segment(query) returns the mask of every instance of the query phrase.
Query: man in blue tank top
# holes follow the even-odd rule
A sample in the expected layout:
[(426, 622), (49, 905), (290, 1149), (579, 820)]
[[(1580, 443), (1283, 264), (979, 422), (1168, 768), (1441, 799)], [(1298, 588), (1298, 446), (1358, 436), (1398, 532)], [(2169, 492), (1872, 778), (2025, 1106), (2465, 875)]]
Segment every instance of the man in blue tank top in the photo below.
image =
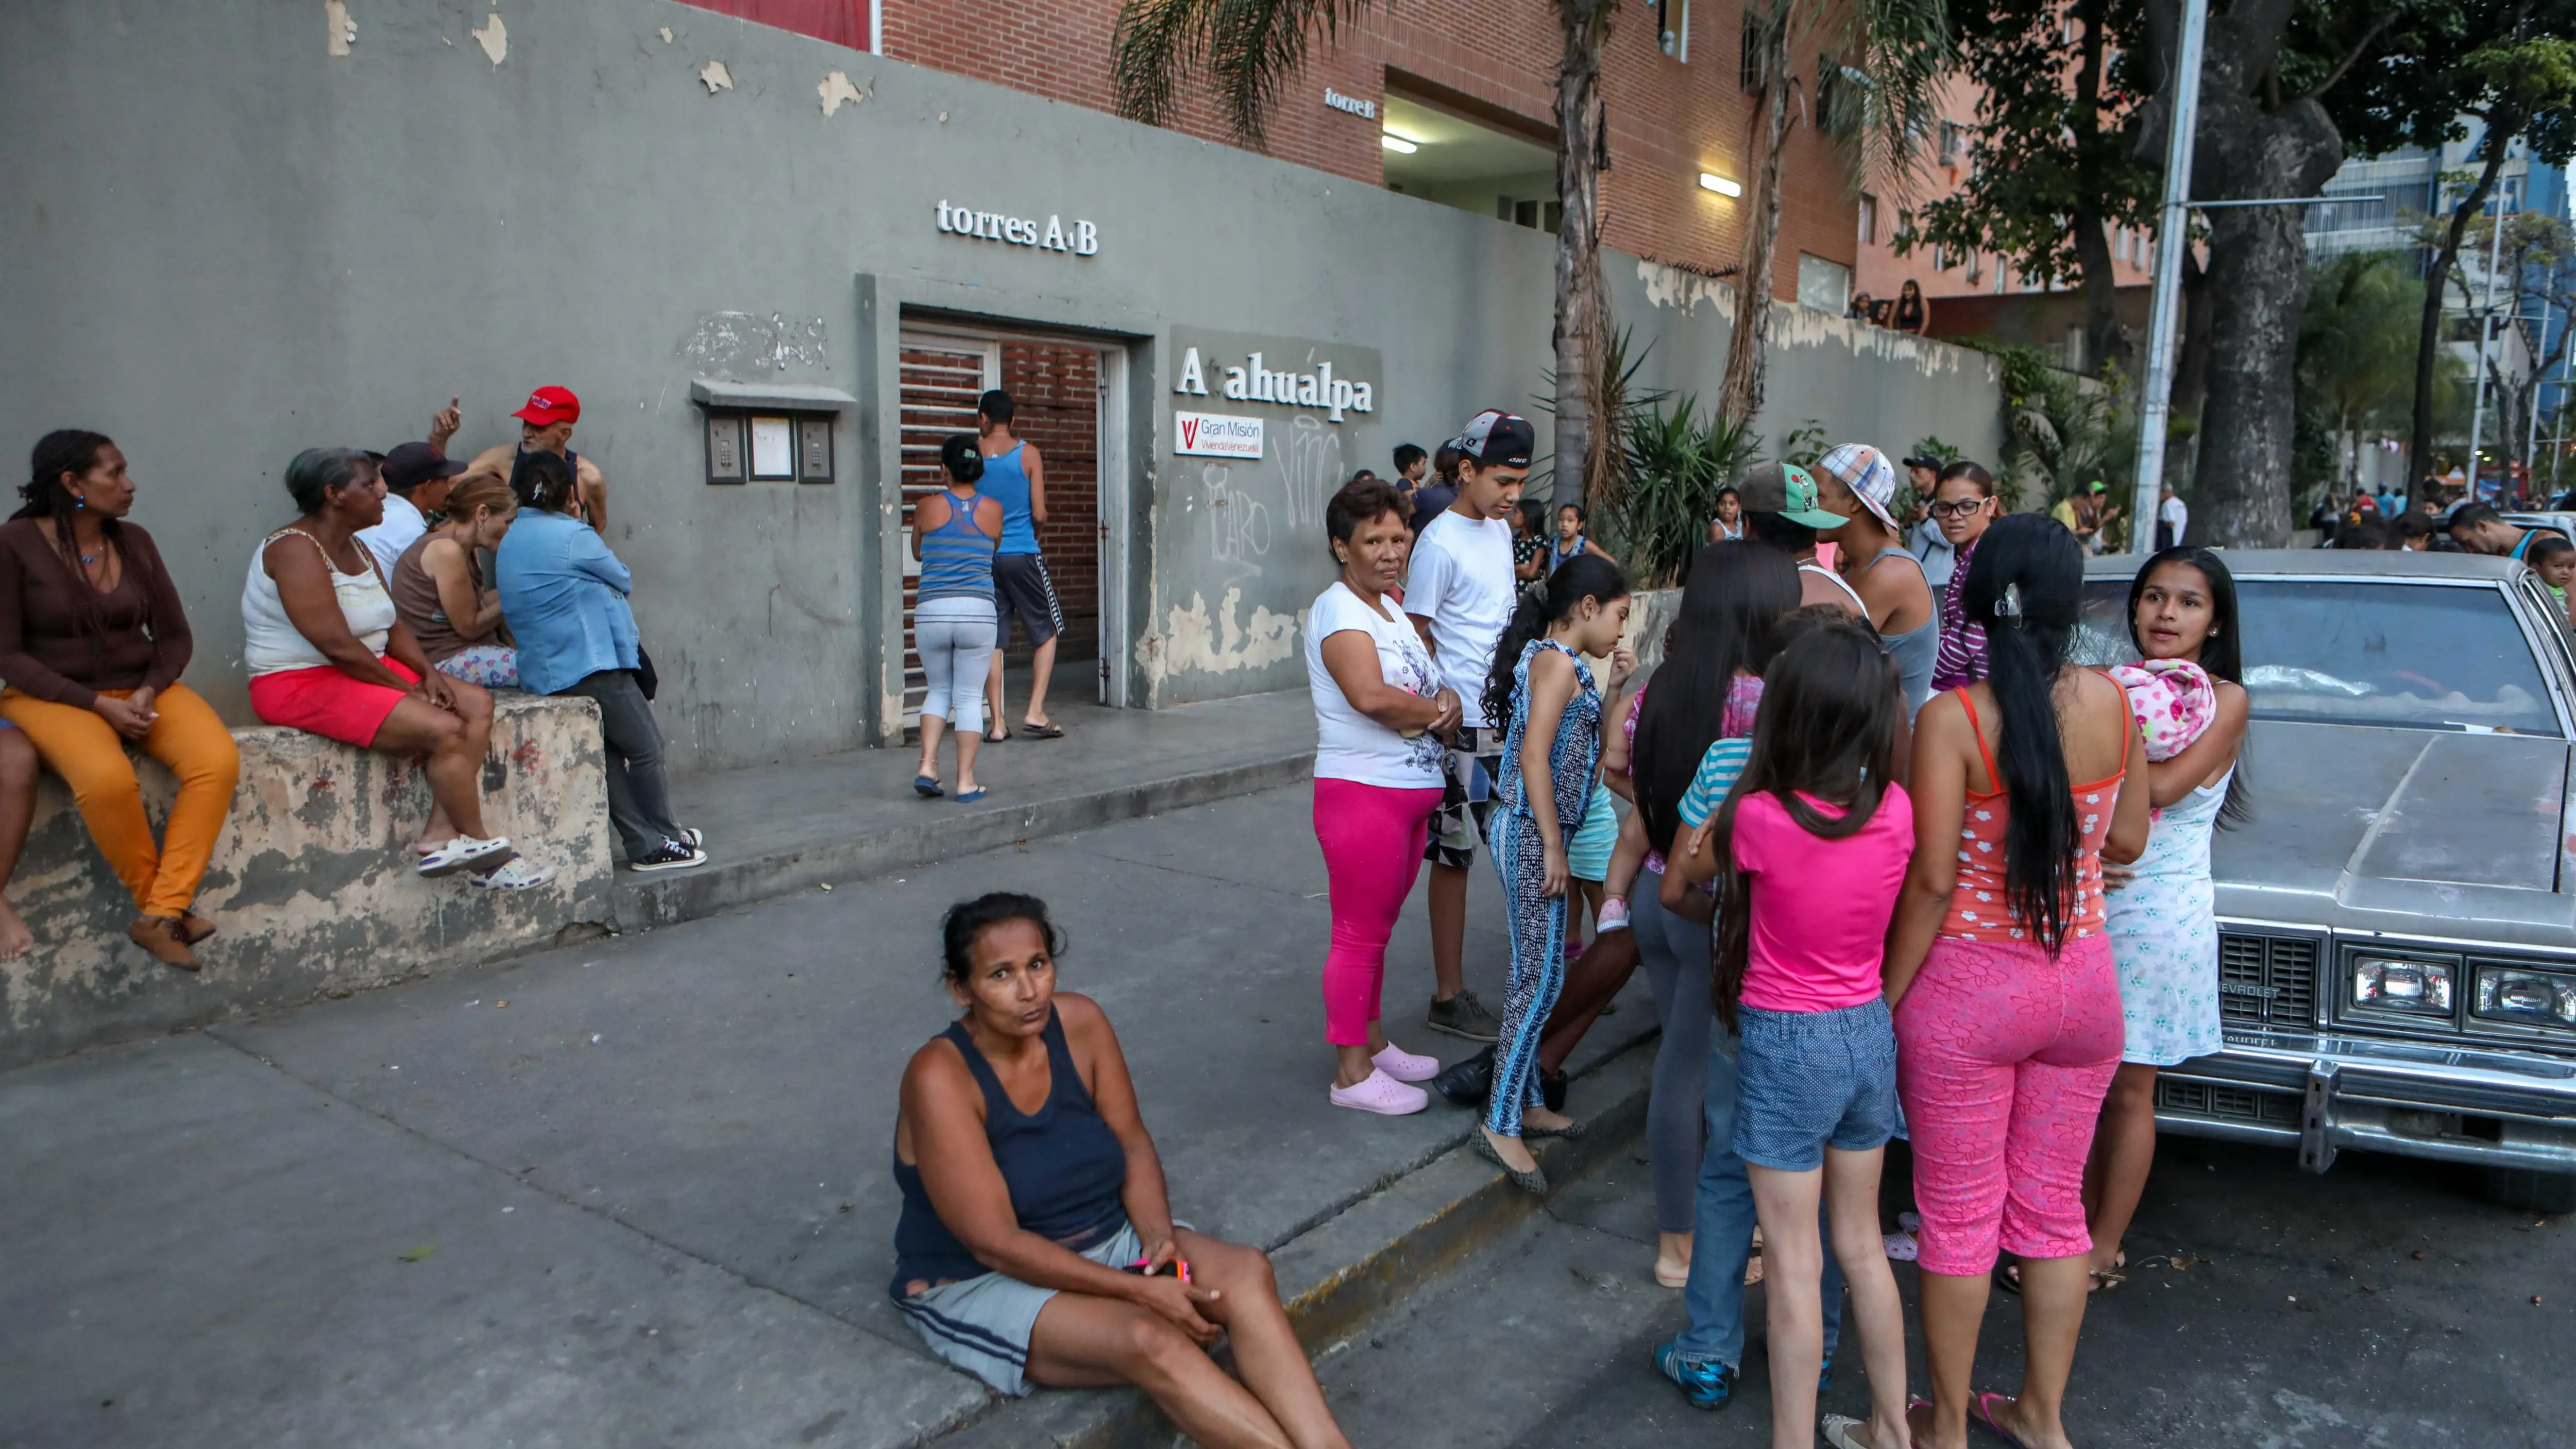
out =
[(978, 446), (986, 465), (977, 492), (1002, 504), (1005, 521), (992, 567), (997, 623), (989, 680), (990, 711), (985, 739), (997, 742), (1011, 737), (1004, 725), (1004, 654), (1009, 645), (1014, 617), (1026, 628), (1034, 648), (1032, 692), (1018, 731), (1036, 738), (1060, 738), (1064, 731), (1050, 721), (1044, 708), (1064, 619), (1035, 532), (1036, 525), (1047, 521), (1042, 462), (1037, 449), (1017, 438), (1011, 428), (1016, 405), (1006, 390), (985, 391), (978, 404)]

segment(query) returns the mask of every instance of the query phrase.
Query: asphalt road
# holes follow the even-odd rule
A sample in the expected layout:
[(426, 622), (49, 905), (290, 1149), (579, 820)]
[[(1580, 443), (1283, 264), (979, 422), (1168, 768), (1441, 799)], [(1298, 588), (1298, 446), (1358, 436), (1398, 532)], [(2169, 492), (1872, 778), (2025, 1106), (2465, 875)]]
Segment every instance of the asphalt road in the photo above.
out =
[[(2254, 1446), (2258, 1449), (2567, 1446), (2576, 1437), (2576, 1237), (2565, 1222), (2482, 1202), (2469, 1176), (2438, 1166), (2348, 1152), (2326, 1178), (2304, 1176), (2287, 1153), (2168, 1139), (2129, 1243), (2128, 1284), (2092, 1302), (2069, 1396), (2068, 1429), (2079, 1446)], [(1769, 1408), (1759, 1289), (1750, 1290), (1746, 1385), (1734, 1406), (1714, 1414), (1693, 1409), (1649, 1365), (1649, 1349), (1681, 1326), (1680, 1294), (1654, 1285), (1651, 1196), (1640, 1146), (1557, 1191), (1544, 1216), (1442, 1276), (1321, 1362), (1328, 1392), (1355, 1444), (1600, 1449), (1612, 1446), (1767, 1444)], [(1981, 1343), (1979, 1387), (2010, 1392), (2020, 1372), (2019, 1300), (1995, 1294)], [(1865, 1416), (1867, 1397), (1856, 1360), (1842, 1366), (1823, 1409)], [(1900, 1262), (1896, 1272), (1912, 1318), (1916, 1271)], [(1919, 1337), (1909, 1354), (1917, 1392), (1923, 1370)]]

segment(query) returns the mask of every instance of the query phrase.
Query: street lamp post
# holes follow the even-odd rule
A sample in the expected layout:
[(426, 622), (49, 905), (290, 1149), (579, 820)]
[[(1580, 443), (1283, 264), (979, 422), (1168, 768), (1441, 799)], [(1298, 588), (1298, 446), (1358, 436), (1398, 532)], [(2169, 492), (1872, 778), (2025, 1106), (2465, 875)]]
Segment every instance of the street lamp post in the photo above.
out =
[[(2474, 375), (2471, 431), (2466, 469), (2468, 497), (2477, 497), (2482, 427), (2484, 418), (2488, 355), (2494, 336), (2495, 287), (2500, 269), (2501, 244), (2505, 225), (2504, 198), (2498, 196), (2492, 232), (2491, 255), (2487, 287), (2486, 306)], [(2499, 493), (2504, 481), (2500, 472)]]
[(2182, 264), (2188, 241), (2189, 192), (2208, 0), (2185, 0), (2172, 94), (2150, 318), (2147, 361), (2140, 412), (2139, 454), (2129, 534), (2132, 552), (2152, 551), (2166, 455), (2175, 367)]

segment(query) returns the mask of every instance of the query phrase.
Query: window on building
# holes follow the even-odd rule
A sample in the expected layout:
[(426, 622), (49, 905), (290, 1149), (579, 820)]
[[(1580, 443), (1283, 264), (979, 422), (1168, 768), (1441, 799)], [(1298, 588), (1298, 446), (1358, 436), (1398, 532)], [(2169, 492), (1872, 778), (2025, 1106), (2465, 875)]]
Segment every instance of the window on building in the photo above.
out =
[(1873, 196), (1864, 192), (1859, 198), (1857, 207), (1858, 223), (1857, 241), (1863, 246), (1874, 246), (1878, 240), (1878, 200)]
[(1561, 212), (1557, 202), (1554, 137), (1547, 127), (1520, 118), (1471, 109), (1473, 99), (1439, 94), (1417, 94), (1398, 89), (1398, 78), (1391, 72), (1381, 108), (1383, 132), (1391, 144), (1380, 154), (1387, 189), (1508, 222), (1553, 231)]
[(1955, 166), (1963, 157), (1966, 150), (1966, 127), (1954, 121), (1944, 120), (1939, 123), (1939, 159), (1942, 164)]
[(1983, 277), (1981, 252), (1971, 250), (1966, 257), (1964, 270), (1966, 279), (1971, 284), (1979, 283)]
[(1798, 264), (1798, 298), (1800, 305), (1839, 316), (1848, 309), (1852, 270), (1843, 264), (1802, 252)]
[(2063, 347), (2065, 365), (2069, 371), (2081, 373), (2086, 370), (2085, 328), (2080, 324), (2070, 324), (2065, 327)]
[(1749, 6), (1742, 18), (1739, 84), (1742, 90), (1749, 93), (1761, 91), (1765, 80), (1764, 45), (1764, 29), (1761, 21)]
[(1657, 25), (1660, 49), (1666, 55), (1685, 65), (1689, 60), (1689, 27), (1690, 19), (1689, 0), (1656, 0)]

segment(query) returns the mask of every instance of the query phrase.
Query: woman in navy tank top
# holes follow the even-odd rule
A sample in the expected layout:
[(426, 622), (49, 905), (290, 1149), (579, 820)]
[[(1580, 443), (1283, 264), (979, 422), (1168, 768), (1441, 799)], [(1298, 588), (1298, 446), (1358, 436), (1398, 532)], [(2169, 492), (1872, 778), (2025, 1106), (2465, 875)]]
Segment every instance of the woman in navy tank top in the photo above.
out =
[[(1174, 1224), (1156, 1151), (1142, 1121), (1115, 1031), (1094, 1001), (1055, 989), (1059, 938), (1040, 899), (1000, 891), (952, 906), (943, 923), (944, 981), (964, 1015), (915, 1054), (903, 1078), (893, 1164), (902, 1197), (892, 1298), (934, 1354), (1012, 1396), (1038, 1385), (1091, 1388), (1132, 1382), (1147, 1392), (1180, 1430), (1200, 1444), (1348, 1449), (1286, 1316), (1266, 1254)], [(1225, 1335), (1244, 1379), (1238, 1383), (1201, 1350)]]

